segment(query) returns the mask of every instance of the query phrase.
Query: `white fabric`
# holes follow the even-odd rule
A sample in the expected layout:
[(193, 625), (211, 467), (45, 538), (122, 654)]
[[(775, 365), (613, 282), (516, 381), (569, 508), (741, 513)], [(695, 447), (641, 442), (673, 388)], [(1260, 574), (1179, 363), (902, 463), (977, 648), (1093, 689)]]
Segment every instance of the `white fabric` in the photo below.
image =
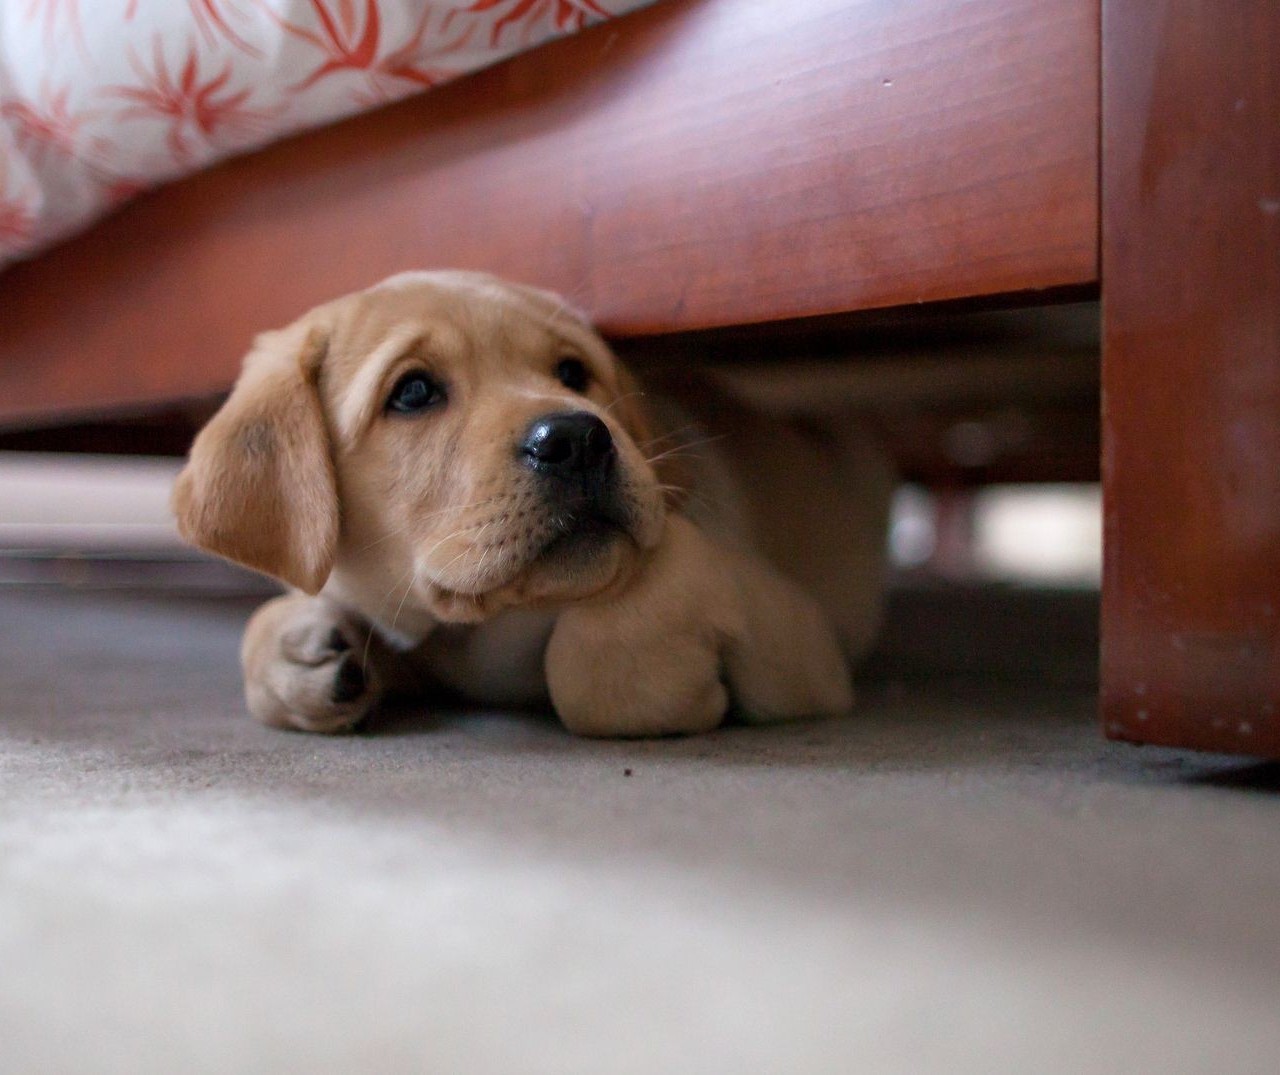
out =
[(0, 0), (0, 266), (61, 239), (140, 191), (288, 134), (402, 98), (652, 0)]

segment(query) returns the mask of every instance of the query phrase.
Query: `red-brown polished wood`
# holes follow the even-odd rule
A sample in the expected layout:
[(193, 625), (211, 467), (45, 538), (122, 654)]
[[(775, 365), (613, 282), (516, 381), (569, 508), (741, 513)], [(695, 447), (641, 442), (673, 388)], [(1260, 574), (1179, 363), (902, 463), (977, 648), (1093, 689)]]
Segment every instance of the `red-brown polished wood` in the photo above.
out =
[(1105, 555), (1102, 656), (1105, 731), (1114, 738), (1280, 757), (1280, 7), (1271, 0), (1183, 0), (1103, 0), (1103, 223)]
[(436, 266), (483, 268), (564, 290), (615, 335), (650, 334), (1096, 282), (1097, 0), (863, 0), (666, 0), (658, 5), (387, 110), (289, 141), (145, 197), (78, 239), (0, 276), (0, 422), (13, 426), (58, 416), (195, 396), (226, 387), (253, 332), (284, 322), (312, 304), (404, 268)]

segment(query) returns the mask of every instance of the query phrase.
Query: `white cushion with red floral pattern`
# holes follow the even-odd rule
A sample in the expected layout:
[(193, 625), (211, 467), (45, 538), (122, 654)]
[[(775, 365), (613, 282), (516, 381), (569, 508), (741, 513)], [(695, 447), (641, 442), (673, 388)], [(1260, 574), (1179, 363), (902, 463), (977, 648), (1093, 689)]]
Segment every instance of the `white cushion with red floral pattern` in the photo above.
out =
[(0, 267), (65, 237), (142, 190), (286, 135), (414, 94), (550, 39), (645, 5), (653, 0), (0, 0)]

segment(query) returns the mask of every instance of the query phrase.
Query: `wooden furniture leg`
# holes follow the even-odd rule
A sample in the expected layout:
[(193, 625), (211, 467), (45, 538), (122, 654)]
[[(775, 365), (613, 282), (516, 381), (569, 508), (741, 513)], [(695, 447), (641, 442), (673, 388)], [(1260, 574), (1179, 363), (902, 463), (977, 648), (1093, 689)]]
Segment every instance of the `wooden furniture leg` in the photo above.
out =
[(1102, 46), (1103, 467), (1105, 520), (1101, 704), (1106, 733), (1117, 739), (1280, 757), (1280, 6), (1273, 0), (1104, 0)]

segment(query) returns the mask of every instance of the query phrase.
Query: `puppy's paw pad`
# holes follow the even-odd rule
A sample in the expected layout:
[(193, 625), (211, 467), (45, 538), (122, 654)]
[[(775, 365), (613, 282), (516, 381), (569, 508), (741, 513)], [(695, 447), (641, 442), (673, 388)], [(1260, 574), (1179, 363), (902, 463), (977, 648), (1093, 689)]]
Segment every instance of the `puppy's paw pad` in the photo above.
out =
[(280, 652), (286, 660), (309, 667), (314, 667), (325, 664), (353, 650), (357, 644), (356, 632), (350, 628), (321, 621), (299, 623), (287, 629), (280, 637)]
[(249, 683), (250, 708), (260, 720), (271, 725), (331, 734), (353, 730), (379, 701), (380, 689), (375, 673), (364, 664), (362, 645), (347, 631), (325, 624), (295, 626), (281, 635), (275, 657), (262, 669), (261, 678)]
[(354, 702), (364, 694), (368, 685), (368, 678), (364, 669), (356, 657), (349, 652), (338, 651), (343, 654), (337, 661), (333, 676), (333, 683), (329, 697), (335, 704), (342, 705)]

